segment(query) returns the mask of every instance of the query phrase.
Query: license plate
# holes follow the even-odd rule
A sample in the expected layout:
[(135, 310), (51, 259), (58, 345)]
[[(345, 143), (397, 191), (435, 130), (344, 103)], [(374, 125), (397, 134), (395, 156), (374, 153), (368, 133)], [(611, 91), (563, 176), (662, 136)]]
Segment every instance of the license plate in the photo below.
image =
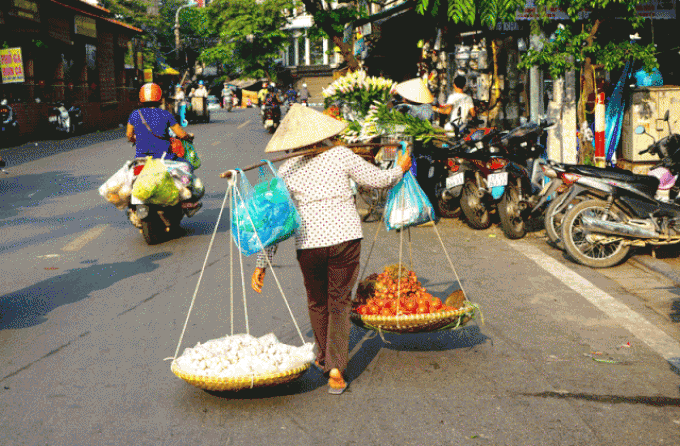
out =
[(487, 183), (489, 187), (507, 186), (508, 180), (508, 172), (503, 172), (499, 173), (490, 174), (487, 178)]
[(450, 189), (454, 187), (462, 185), (464, 182), (464, 174), (463, 172), (459, 172), (455, 174), (446, 178), (446, 189)]
[(265, 125), (268, 127), (273, 126), (274, 123), (272, 119), (268, 119), (267, 121), (266, 119)]

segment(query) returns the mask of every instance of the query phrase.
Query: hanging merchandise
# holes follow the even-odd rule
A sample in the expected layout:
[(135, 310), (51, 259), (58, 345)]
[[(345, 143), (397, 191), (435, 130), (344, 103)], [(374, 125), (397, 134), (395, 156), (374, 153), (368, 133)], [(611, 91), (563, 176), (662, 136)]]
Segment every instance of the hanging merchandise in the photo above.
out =
[(132, 190), (132, 194), (136, 198), (144, 202), (166, 206), (173, 206), (179, 202), (179, 190), (176, 186), (172, 177), (162, 159), (155, 159), (148, 156), (142, 170), (134, 182)]
[[(413, 268), (413, 264), (410, 227), (399, 231), (399, 260), (397, 264), (388, 266), (379, 274), (364, 276), (382, 225), (378, 225), (367, 259), (360, 276), (365, 278), (358, 285), (351, 315), (352, 322), (363, 328), (373, 330), (381, 334), (385, 332), (396, 333), (416, 333), (458, 329), (476, 317), (477, 313), (481, 313), (479, 306), (469, 301), (454, 266), (436, 226), (432, 225), (459, 288), (444, 299), (435, 296), (423, 287)], [(407, 232), (411, 267), (407, 268), (402, 261), (403, 237)]]
[(434, 210), (432, 205), (422, 189), (417, 182), (411, 171), (408, 171), (396, 185), (389, 192), (387, 199), (384, 216), (385, 226), (388, 231), (395, 229), (400, 229), (429, 222), (434, 220)]
[(130, 168), (131, 164), (131, 161), (129, 161), (106, 181), (99, 189), (99, 193), (105, 200), (115, 205), (120, 210), (125, 209), (129, 204), (132, 193), (132, 185), (134, 174)]
[(260, 168), (260, 181), (253, 187), (241, 170), (239, 173), (240, 181), (231, 202), (232, 237), (243, 254), (249, 256), (267, 247), (278, 243), (292, 236), (300, 224), (300, 218), (289, 193), (282, 178), (278, 176), (272, 163), (267, 160), (263, 160), (268, 168), (264, 166)]
[(195, 170), (201, 167), (201, 161), (195, 149), (194, 145), (190, 142), (186, 141), (182, 141), (184, 148), (185, 153), (184, 158), (191, 163)]
[[(198, 343), (192, 348), (187, 348), (179, 355), (182, 342), (197, 295), (224, 209), (228, 202), (235, 203), (231, 198), (241, 195), (236, 187), (237, 172), (230, 171), (230, 180), (190, 305), (174, 356), (166, 359), (172, 359), (171, 369), (174, 374), (188, 383), (202, 389), (214, 391), (237, 391), (257, 387), (272, 386), (287, 383), (301, 377), (315, 359), (314, 344), (306, 342), (284, 293), (275, 271), (268, 262), (270, 268), (302, 343), (299, 347), (285, 344), (279, 341), (273, 332), (257, 338), (250, 334), (245, 280), (242, 255), (238, 253), (241, 266), (241, 280), (243, 295), (243, 311), (245, 318), (245, 333), (234, 334), (234, 295), (233, 244), (230, 250), (230, 281), (231, 331), (230, 335), (212, 339), (204, 343)], [(261, 182), (252, 189), (253, 194), (261, 193), (265, 189), (277, 194), (277, 186), (272, 186), (272, 181), (280, 181), (271, 167), (273, 175), (268, 182)], [(235, 227), (233, 220), (229, 226)], [(242, 183), (246, 178), (242, 175)]]
[(606, 153), (606, 164), (609, 165), (615, 164), (616, 152), (620, 140), (626, 103), (624, 95), (624, 91), (629, 78), (630, 78), (632, 69), (630, 60), (628, 61), (612, 93), (606, 106), (606, 126), (605, 131)]

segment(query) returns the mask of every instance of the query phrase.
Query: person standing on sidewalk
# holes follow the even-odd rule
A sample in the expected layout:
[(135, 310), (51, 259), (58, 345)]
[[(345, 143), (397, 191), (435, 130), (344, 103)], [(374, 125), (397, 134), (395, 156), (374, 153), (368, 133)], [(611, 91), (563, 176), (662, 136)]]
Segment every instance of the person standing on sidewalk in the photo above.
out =
[[(411, 165), (410, 154), (400, 154), (394, 169), (382, 170), (364, 160), (345, 146), (335, 144), (330, 140), (344, 130), (347, 124), (309, 108), (294, 104), (267, 145), (265, 153), (313, 148), (328, 149), (318, 154), (295, 157), (286, 161), (278, 171), (290, 192), (300, 216), (301, 224), (296, 233), (297, 258), (300, 265), (307, 294), (309, 314), (318, 350), (316, 364), (329, 378), (329, 393), (340, 394), (348, 387), (344, 375), (348, 362), (351, 302), (351, 292), (358, 277), (362, 234), (361, 221), (357, 211), (350, 184), (350, 179), (365, 187), (386, 188), (396, 184)], [(260, 253), (251, 281), (252, 289), (261, 293), (268, 257), (270, 262), (277, 249), (273, 246)]]

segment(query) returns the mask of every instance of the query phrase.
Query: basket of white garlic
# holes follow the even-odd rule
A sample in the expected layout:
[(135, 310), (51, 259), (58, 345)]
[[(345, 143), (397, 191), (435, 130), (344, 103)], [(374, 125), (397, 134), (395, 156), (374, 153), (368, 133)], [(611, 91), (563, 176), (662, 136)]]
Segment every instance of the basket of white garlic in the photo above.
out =
[(314, 344), (304, 343), (300, 348), (282, 343), (271, 333), (258, 338), (245, 334), (238, 334), (211, 340), (203, 344), (199, 342), (194, 348), (186, 348), (183, 354), (174, 360), (171, 367), (173, 373), (180, 378), (201, 389), (217, 391), (233, 391), (251, 388), (278, 385), (292, 381), (300, 377), (310, 366), (315, 357), (313, 350)]

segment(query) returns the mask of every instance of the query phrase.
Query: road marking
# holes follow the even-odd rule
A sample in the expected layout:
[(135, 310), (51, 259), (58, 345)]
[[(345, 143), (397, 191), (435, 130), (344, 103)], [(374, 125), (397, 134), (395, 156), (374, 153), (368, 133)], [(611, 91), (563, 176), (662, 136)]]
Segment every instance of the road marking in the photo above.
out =
[(619, 325), (626, 329), (660, 355), (676, 368), (680, 369), (680, 344), (664, 332), (656, 327), (630, 308), (603, 291), (572, 270), (568, 269), (562, 264), (554, 259), (542, 253), (539, 249), (523, 244), (508, 242), (509, 245), (532, 260), (539, 266), (548, 272), (574, 291), (578, 293), (592, 304), (611, 318)]
[(98, 225), (91, 228), (86, 232), (72, 241), (62, 248), (63, 251), (78, 251), (86, 244), (97, 238), (99, 236), (111, 225), (107, 224), (101, 224), (103, 225)]
[(237, 125), (237, 129), (241, 129), (247, 125), (252, 121), (248, 120), (246, 121), (238, 126)]

